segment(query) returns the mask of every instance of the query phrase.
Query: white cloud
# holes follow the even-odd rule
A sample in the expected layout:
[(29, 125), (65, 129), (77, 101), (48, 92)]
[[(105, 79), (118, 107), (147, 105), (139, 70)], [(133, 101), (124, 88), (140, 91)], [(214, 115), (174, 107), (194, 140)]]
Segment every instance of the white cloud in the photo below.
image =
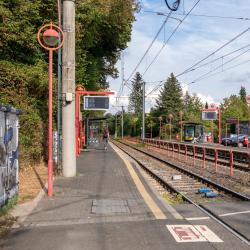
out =
[[(156, 81), (166, 79), (172, 71), (176, 74), (180, 73), (196, 62), (203, 58), (242, 31), (249, 27), (249, 22), (225, 19), (190, 17), (183, 24), (161, 53), (159, 57), (148, 71), (143, 77), (146, 82)], [(234, 93), (238, 93), (241, 85), (245, 85), (247, 92), (250, 92), (250, 82), (249, 64), (245, 64), (233, 69), (221, 73), (213, 77), (202, 80), (184, 87), (184, 91), (188, 89), (190, 93), (196, 93), (204, 101), (213, 102), (217, 103), (227, 96)], [(125, 79), (129, 76), (148, 47), (164, 19), (163, 17), (148, 13), (143, 12), (138, 15), (133, 28), (132, 39), (125, 52)], [(250, 10), (250, 0), (243, 1), (233, 0), (223, 0), (219, 1), (212, 0), (208, 1), (201, 1), (192, 13), (199, 14), (248, 17)], [(183, 85), (190, 83), (212, 69), (235, 56), (235, 54), (230, 57), (225, 58), (221, 61), (179, 77), (179, 81)], [(143, 73), (164, 42), (164, 35), (163, 31), (138, 69), (139, 72)], [(211, 56), (209, 60), (214, 59), (249, 43), (249, 32), (244, 35), (215, 55)], [(148, 10), (168, 12), (163, 0), (143, 0), (143, 6)], [(173, 20), (167, 24), (165, 31), (165, 38), (169, 35), (173, 29), (173, 25), (178, 24)], [(121, 79), (110, 79), (111, 87), (117, 90), (120, 88)], [(249, 53), (245, 55), (224, 67), (229, 67), (245, 60), (249, 59)], [(195, 0), (185, 1), (185, 12), (197, 1)], [(129, 95), (129, 88), (125, 88), (123, 95)], [(147, 85), (147, 93), (155, 86)], [(151, 95), (152, 99), (151, 106), (153, 106), (155, 95)], [(120, 69), (120, 61), (116, 66)], [(179, 13), (183, 10), (181, 8)]]

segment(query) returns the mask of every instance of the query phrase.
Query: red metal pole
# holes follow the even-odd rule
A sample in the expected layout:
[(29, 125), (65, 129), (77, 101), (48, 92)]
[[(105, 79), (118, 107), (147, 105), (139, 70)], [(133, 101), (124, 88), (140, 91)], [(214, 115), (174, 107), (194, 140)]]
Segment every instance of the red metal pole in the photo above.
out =
[(187, 145), (185, 145), (185, 159), (187, 162)]
[(218, 109), (218, 138), (219, 136), (218, 141), (220, 145), (221, 143), (221, 112), (219, 107)]
[(172, 159), (174, 159), (174, 143), (172, 143)]
[(178, 158), (180, 161), (180, 144), (178, 144)]
[(194, 145), (193, 147), (193, 164), (195, 167), (196, 155), (196, 149)]
[(53, 171), (52, 152), (52, 148), (53, 144), (52, 137), (52, 96), (53, 87), (52, 76), (52, 66), (53, 54), (53, 50), (50, 49), (49, 52), (49, 87), (49, 92), (48, 111), (49, 115), (48, 128), (48, 196), (51, 197), (52, 197), (53, 193)]
[(207, 148), (203, 147), (203, 168), (205, 168), (206, 158), (206, 149)]
[(233, 176), (234, 173), (233, 168), (234, 161), (233, 157), (233, 153), (231, 149), (230, 152), (230, 176)]
[(217, 166), (218, 158), (218, 150), (216, 149), (214, 149), (214, 153), (215, 153), (214, 157), (215, 163), (215, 170), (217, 174), (218, 168), (218, 164)]
[(240, 127), (239, 122), (239, 118), (238, 116), (237, 125), (237, 145), (239, 148), (239, 139)]

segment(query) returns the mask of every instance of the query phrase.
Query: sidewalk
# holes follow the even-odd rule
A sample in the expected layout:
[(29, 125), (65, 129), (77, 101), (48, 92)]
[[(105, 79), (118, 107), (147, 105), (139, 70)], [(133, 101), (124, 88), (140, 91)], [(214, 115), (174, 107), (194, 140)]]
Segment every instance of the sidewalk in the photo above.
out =
[[(138, 169), (134, 168), (134, 173), (129, 172), (127, 164), (128, 159), (122, 160), (110, 146), (108, 151), (100, 150), (91, 150), (80, 155), (77, 162), (77, 176), (73, 178), (57, 178), (54, 184), (54, 197), (49, 199), (45, 195), (41, 198), (36, 207), (24, 221), (20, 223), (20, 227), (13, 230), (6, 239), (0, 241), (0, 248), (4, 250), (16, 249), (21, 250), (38, 250), (42, 249), (65, 250), (142, 250), (181, 249), (186, 250), (197, 249), (210, 250), (218, 246), (218, 249), (228, 249), (231, 244), (202, 242), (183, 244), (178, 244), (166, 228), (166, 224), (188, 224), (183, 219), (176, 219), (174, 214), (167, 210), (141, 176)], [(158, 214), (154, 212), (155, 206), (162, 212), (161, 219), (157, 219)], [(140, 187), (143, 192), (139, 192)]]

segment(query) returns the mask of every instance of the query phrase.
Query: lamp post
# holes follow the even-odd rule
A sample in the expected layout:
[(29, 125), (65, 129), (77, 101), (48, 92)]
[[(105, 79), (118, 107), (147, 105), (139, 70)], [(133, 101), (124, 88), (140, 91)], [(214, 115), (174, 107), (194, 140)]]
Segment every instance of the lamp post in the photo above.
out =
[(171, 129), (172, 131), (171, 124), (172, 126), (171, 122), (172, 124), (173, 115), (172, 114), (168, 114), (170, 115), (168, 116), (170, 121), (170, 142), (171, 140)]
[[(52, 138), (52, 85), (53, 87), (52, 73), (53, 67), (52, 69), (53, 61), (53, 51), (55, 51), (62, 47), (64, 40), (64, 34), (62, 30), (57, 26), (51, 23), (52, 24), (47, 24), (41, 27), (38, 32), (37, 37), (39, 43), (45, 50), (49, 51), (49, 63), (48, 76), (49, 74), (48, 83), (48, 96), (49, 94), (48, 103), (48, 113), (49, 117), (48, 122), (48, 195), (50, 198), (53, 194), (53, 173), (52, 150), (53, 143)], [(61, 42), (60, 40), (61, 37)]]

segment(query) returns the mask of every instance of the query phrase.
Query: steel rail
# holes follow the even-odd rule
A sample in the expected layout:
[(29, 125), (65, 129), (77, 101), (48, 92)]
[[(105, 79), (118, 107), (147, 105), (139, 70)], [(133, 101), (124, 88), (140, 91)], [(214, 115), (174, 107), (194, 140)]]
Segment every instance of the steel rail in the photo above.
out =
[[(191, 199), (187, 196), (173, 187), (172, 185), (168, 183), (162, 178), (146, 167), (134, 156), (126, 151), (116, 143), (112, 139), (112, 143), (118, 147), (121, 150), (128, 155), (134, 160), (135, 160), (140, 167), (141, 167), (160, 183), (164, 188), (172, 190), (175, 193), (180, 194), (183, 198), (183, 199), (196, 207), (207, 215), (222, 226), (227, 230), (249, 246), (250, 246), (250, 240), (242, 234), (237, 230), (232, 227), (221, 219), (211, 211), (200, 204), (198, 204)], [(175, 165), (150, 154), (140, 150), (137, 148), (120, 141), (118, 142), (122, 144), (123, 144), (137, 151), (145, 154), (153, 158), (171, 166), (176, 167)], [(245, 200), (245, 197), (250, 202), (250, 198), (243, 196), (242, 199)], [(241, 196), (242, 195), (230, 190), (234, 193)], [(189, 173), (189, 175), (193, 175), (193, 173)], [(180, 170), (184, 170), (181, 168), (180, 166)], [(203, 180), (206, 181), (206, 178)], [(241, 197), (236, 197), (239, 198)]]
[(185, 174), (211, 185), (217, 189), (229, 194), (238, 199), (246, 201), (250, 201), (250, 197), (247, 196), (234, 191), (228, 188), (206, 178), (199, 175), (191, 171), (189, 171), (185, 169), (178, 165), (168, 161), (160, 158), (152, 154), (141, 150), (135, 147), (124, 142), (119, 141), (119, 143), (123, 144), (134, 149), (135, 150), (155, 159), (176, 169), (184, 173)]

